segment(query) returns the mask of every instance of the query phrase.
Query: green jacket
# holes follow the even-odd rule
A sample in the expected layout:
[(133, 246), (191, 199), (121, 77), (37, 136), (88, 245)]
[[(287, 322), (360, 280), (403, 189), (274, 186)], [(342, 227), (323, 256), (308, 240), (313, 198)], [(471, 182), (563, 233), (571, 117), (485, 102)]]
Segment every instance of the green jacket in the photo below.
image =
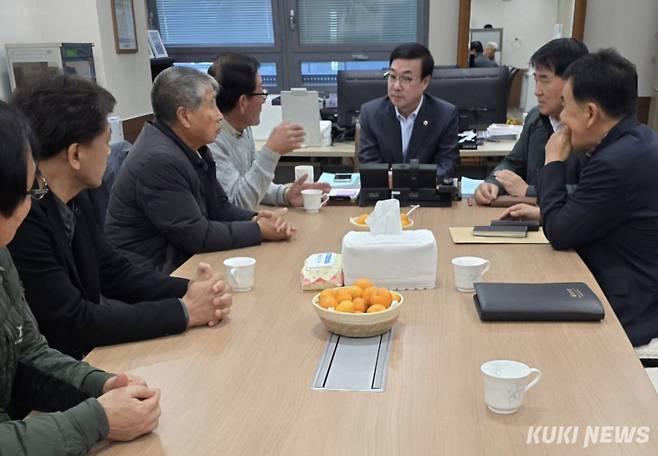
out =
[[(0, 455), (73, 455), (86, 454), (93, 445), (106, 437), (109, 429), (106, 415), (100, 404), (95, 398), (102, 394), (102, 386), (112, 375), (96, 369), (50, 348), (45, 339), (39, 332), (36, 322), (27, 305), (15, 266), (7, 249), (0, 247)], [(28, 371), (34, 371), (79, 389), (90, 398), (63, 412), (46, 414), (18, 421), (11, 421), (7, 411), (12, 395), (12, 386), (19, 363), (28, 367)], [(54, 399), (36, 395), (28, 402), (40, 404), (45, 411), (52, 408)]]

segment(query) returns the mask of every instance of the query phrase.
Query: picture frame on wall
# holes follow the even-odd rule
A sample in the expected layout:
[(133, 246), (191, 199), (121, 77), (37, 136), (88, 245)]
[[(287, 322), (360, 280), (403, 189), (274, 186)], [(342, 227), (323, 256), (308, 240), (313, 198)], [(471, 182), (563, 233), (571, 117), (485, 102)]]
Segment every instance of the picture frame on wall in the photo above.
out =
[(117, 53), (134, 53), (138, 52), (138, 47), (135, 20), (133, 0), (111, 0), (111, 7), (115, 41), (115, 49)]
[(148, 34), (149, 44), (153, 54), (153, 57), (156, 58), (168, 57), (165, 47), (158, 30), (148, 30)]

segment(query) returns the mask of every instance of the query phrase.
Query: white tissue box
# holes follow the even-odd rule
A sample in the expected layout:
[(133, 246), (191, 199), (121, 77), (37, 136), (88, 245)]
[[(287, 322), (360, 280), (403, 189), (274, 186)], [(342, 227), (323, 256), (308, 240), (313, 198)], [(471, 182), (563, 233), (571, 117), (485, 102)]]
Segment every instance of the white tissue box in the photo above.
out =
[(373, 235), (369, 232), (350, 231), (343, 237), (342, 246), (342, 253), (344, 280), (347, 285), (360, 278), (368, 278), (377, 286), (398, 290), (420, 288), (432, 288), (436, 287), (437, 267), (437, 245), (433, 233), (428, 230), (409, 230), (397, 235)]

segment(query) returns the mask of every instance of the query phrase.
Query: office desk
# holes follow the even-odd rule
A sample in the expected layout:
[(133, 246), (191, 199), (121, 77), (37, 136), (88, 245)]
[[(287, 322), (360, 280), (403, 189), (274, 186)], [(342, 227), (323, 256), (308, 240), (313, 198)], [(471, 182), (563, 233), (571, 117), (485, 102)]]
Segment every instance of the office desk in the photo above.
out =
[[(341, 142), (331, 146), (310, 146), (294, 150), (294, 151), (285, 157), (304, 157), (327, 158), (335, 157), (344, 158), (354, 158), (355, 148), (354, 142)], [(266, 141), (255, 141), (256, 146), (256, 150), (260, 150), (262, 148)]]
[(486, 141), (475, 150), (460, 150), (460, 157), (504, 157), (509, 154), (516, 143), (516, 140), (501, 140), (496, 142)]
[[(285, 156), (290, 157), (304, 157), (327, 158), (331, 157), (348, 158), (353, 158), (355, 151), (354, 142), (340, 142), (330, 146), (310, 146), (296, 150)], [(460, 157), (504, 157), (511, 151), (516, 141), (505, 140), (498, 142), (491, 142), (487, 141), (476, 150), (460, 150)], [(260, 150), (266, 141), (255, 141), (256, 149)]]
[[(328, 336), (309, 302), (314, 293), (300, 291), (299, 271), (307, 254), (329, 250), (340, 251), (342, 235), (350, 229), (348, 217), (364, 212), (362, 207), (330, 207), (313, 216), (291, 209), (290, 218), (301, 230), (290, 243), (271, 243), (235, 251), (198, 255), (179, 269), (176, 275), (189, 277), (200, 259), (222, 269), (222, 259), (245, 254), (258, 259), (254, 291), (235, 295), (231, 316), (217, 328), (199, 328), (182, 335), (94, 350), (86, 360), (109, 371), (131, 370), (162, 390), (162, 415), (158, 431), (129, 444), (113, 444), (97, 450), (98, 454), (355, 455), (564, 455), (579, 454), (658, 455), (658, 398), (607, 302), (605, 320), (598, 323), (480, 323), (470, 294), (455, 292), (450, 261), (453, 256), (476, 255), (490, 259), (493, 265), (484, 278), (489, 281), (584, 281), (603, 299), (602, 291), (575, 252), (554, 252), (549, 245), (453, 245), (449, 238), (448, 225), (488, 224), (501, 209), (469, 207), (463, 201), (453, 208), (419, 209), (414, 215), (415, 227), (433, 229), (438, 243), (438, 289), (403, 292), (406, 304), (395, 326), (384, 393), (317, 391), (310, 387)], [(519, 360), (542, 370), (542, 381), (526, 395), (523, 407), (514, 415), (496, 415), (487, 410), (483, 401), (483, 382), (479, 367), (484, 361), (503, 358)], [(582, 450), (587, 425), (653, 426), (646, 444), (598, 444)], [(529, 426), (580, 426), (576, 444), (526, 444)]]

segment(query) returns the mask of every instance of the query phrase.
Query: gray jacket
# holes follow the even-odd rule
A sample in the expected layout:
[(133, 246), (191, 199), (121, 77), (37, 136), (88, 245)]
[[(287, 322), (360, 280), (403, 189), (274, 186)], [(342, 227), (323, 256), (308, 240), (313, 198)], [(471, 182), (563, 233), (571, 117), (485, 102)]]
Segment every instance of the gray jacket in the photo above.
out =
[(474, 58), (473, 63), (473, 67), (479, 68), (498, 67), (497, 61), (491, 60), (482, 54), (477, 54)]
[[(103, 385), (112, 375), (96, 369), (50, 348), (38, 329), (36, 322), (26, 303), (16, 269), (6, 248), (0, 248), (0, 362), (2, 366), (0, 370), (0, 454), (55, 455), (73, 455), (86, 454), (93, 445), (106, 437), (109, 430), (106, 414), (95, 397), (101, 396)], [(42, 389), (32, 388), (32, 378), (23, 378), (19, 389), (20, 393), (31, 397), (16, 397), (12, 388), (16, 374), (20, 368), (34, 376), (46, 376), (55, 382), (74, 387), (89, 398), (63, 412), (40, 415), (27, 420), (11, 421), (7, 411), (9, 404), (12, 400), (22, 400), (41, 410), (56, 410), (58, 398), (44, 393)]]
[(124, 162), (115, 182), (110, 198), (105, 228), (105, 232), (110, 242), (136, 265), (170, 273), (195, 253), (232, 249), (259, 244), (262, 238), (258, 224), (250, 220), (256, 213), (237, 207), (229, 202), (215, 175), (215, 165), (206, 146), (194, 152), (180, 140), (169, 127), (158, 120), (145, 124), (132, 150)]

